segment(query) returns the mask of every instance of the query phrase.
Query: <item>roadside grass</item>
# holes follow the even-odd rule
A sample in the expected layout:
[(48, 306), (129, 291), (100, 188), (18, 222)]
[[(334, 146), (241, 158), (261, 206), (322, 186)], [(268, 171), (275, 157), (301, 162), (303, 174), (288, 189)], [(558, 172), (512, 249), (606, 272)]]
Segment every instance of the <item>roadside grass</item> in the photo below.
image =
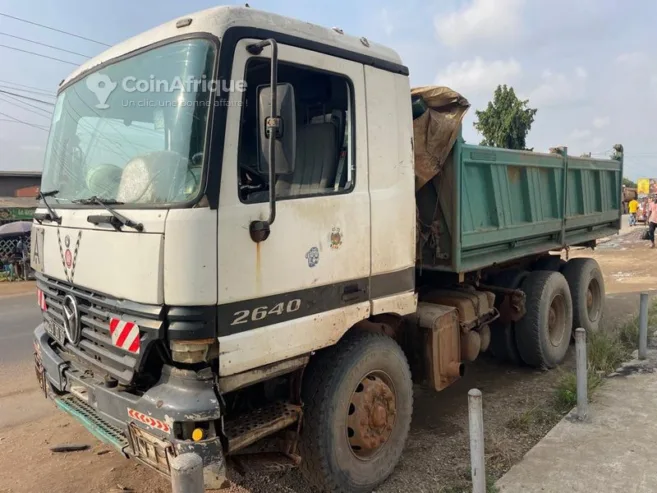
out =
[[(472, 486), (470, 482), (471, 470), (468, 466), (467, 471), (467, 478), (465, 478), (468, 484), (445, 487), (439, 490), (438, 489), (439, 493), (470, 493), (472, 490)], [(499, 493), (499, 490), (495, 484), (497, 479), (491, 475), (487, 474), (486, 477), (486, 493)]]
[[(602, 384), (604, 376), (613, 372), (625, 361), (630, 359), (633, 351), (638, 347), (638, 316), (624, 324), (610, 331), (587, 334), (587, 347), (588, 369), (587, 375), (589, 399), (597, 388)], [(554, 388), (554, 398), (552, 402), (541, 406), (537, 406), (510, 418), (506, 424), (507, 428), (524, 433), (530, 433), (538, 427), (543, 428), (551, 428), (576, 405), (577, 395), (576, 374), (574, 370), (567, 371), (563, 370)], [(649, 307), (649, 327), (657, 327), (657, 301)]]
[[(625, 361), (630, 359), (633, 351), (637, 349), (639, 332), (638, 316), (611, 331), (600, 331), (587, 334), (587, 350), (588, 370), (587, 374), (589, 399), (602, 382), (604, 377), (613, 372)], [(563, 372), (555, 388), (555, 407), (563, 413), (568, 411), (576, 405), (576, 375), (574, 371)], [(648, 327), (654, 327), (657, 323), (657, 302), (653, 302), (649, 308), (649, 314)]]

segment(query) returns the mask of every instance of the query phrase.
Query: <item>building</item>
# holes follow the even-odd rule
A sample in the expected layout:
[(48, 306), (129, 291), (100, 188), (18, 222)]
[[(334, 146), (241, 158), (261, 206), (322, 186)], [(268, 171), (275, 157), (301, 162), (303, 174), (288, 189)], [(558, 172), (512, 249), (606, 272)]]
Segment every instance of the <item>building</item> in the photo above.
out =
[(37, 202), (36, 198), (38, 194), (41, 180), (41, 172), (37, 171), (0, 171), (0, 225), (14, 221), (23, 220), (27, 220), (31, 221)]
[(0, 197), (36, 197), (40, 186), (42, 173), (39, 171), (0, 171)]

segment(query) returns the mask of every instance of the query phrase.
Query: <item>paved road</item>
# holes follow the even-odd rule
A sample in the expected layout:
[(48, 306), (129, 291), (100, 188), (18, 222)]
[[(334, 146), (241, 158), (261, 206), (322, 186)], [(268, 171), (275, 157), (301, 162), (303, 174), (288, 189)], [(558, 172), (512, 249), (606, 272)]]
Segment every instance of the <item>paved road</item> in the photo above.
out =
[(42, 318), (40, 311), (36, 303), (36, 298), (34, 292), (24, 295), (5, 297), (0, 297), (0, 365), (10, 363), (16, 363), (26, 360), (32, 360), (32, 334), (34, 329), (40, 322)]

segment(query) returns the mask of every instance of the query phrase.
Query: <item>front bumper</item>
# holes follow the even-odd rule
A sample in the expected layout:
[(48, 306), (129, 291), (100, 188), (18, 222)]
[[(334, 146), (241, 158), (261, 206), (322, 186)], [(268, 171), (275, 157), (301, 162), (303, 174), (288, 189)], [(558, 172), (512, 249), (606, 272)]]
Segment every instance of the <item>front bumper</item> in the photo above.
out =
[(127, 456), (133, 457), (162, 472), (169, 474), (169, 460), (180, 453), (195, 452), (203, 459), (206, 488), (219, 488), (225, 481), (225, 464), (222, 445), (218, 436), (198, 441), (186, 440), (181, 437), (184, 429), (211, 423), (217, 431), (221, 413), (218, 399), (214, 389), (214, 380), (211, 372), (197, 372), (165, 366), (160, 381), (141, 396), (106, 386), (104, 382), (73, 362), (65, 361), (52, 347), (53, 342), (41, 323), (34, 331), (35, 360), (37, 375), (47, 396), (53, 399), (61, 409), (69, 413), (100, 439), (114, 446)]

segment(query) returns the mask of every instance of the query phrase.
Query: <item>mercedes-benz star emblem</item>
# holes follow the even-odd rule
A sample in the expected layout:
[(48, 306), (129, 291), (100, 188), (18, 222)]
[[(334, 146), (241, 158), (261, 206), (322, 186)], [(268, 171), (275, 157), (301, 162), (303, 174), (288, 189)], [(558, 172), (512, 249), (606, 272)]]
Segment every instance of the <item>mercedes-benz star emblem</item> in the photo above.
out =
[(76, 345), (79, 343), (81, 335), (81, 330), (77, 302), (72, 295), (67, 295), (64, 299), (63, 303), (64, 315), (64, 327), (66, 336), (72, 345)]

